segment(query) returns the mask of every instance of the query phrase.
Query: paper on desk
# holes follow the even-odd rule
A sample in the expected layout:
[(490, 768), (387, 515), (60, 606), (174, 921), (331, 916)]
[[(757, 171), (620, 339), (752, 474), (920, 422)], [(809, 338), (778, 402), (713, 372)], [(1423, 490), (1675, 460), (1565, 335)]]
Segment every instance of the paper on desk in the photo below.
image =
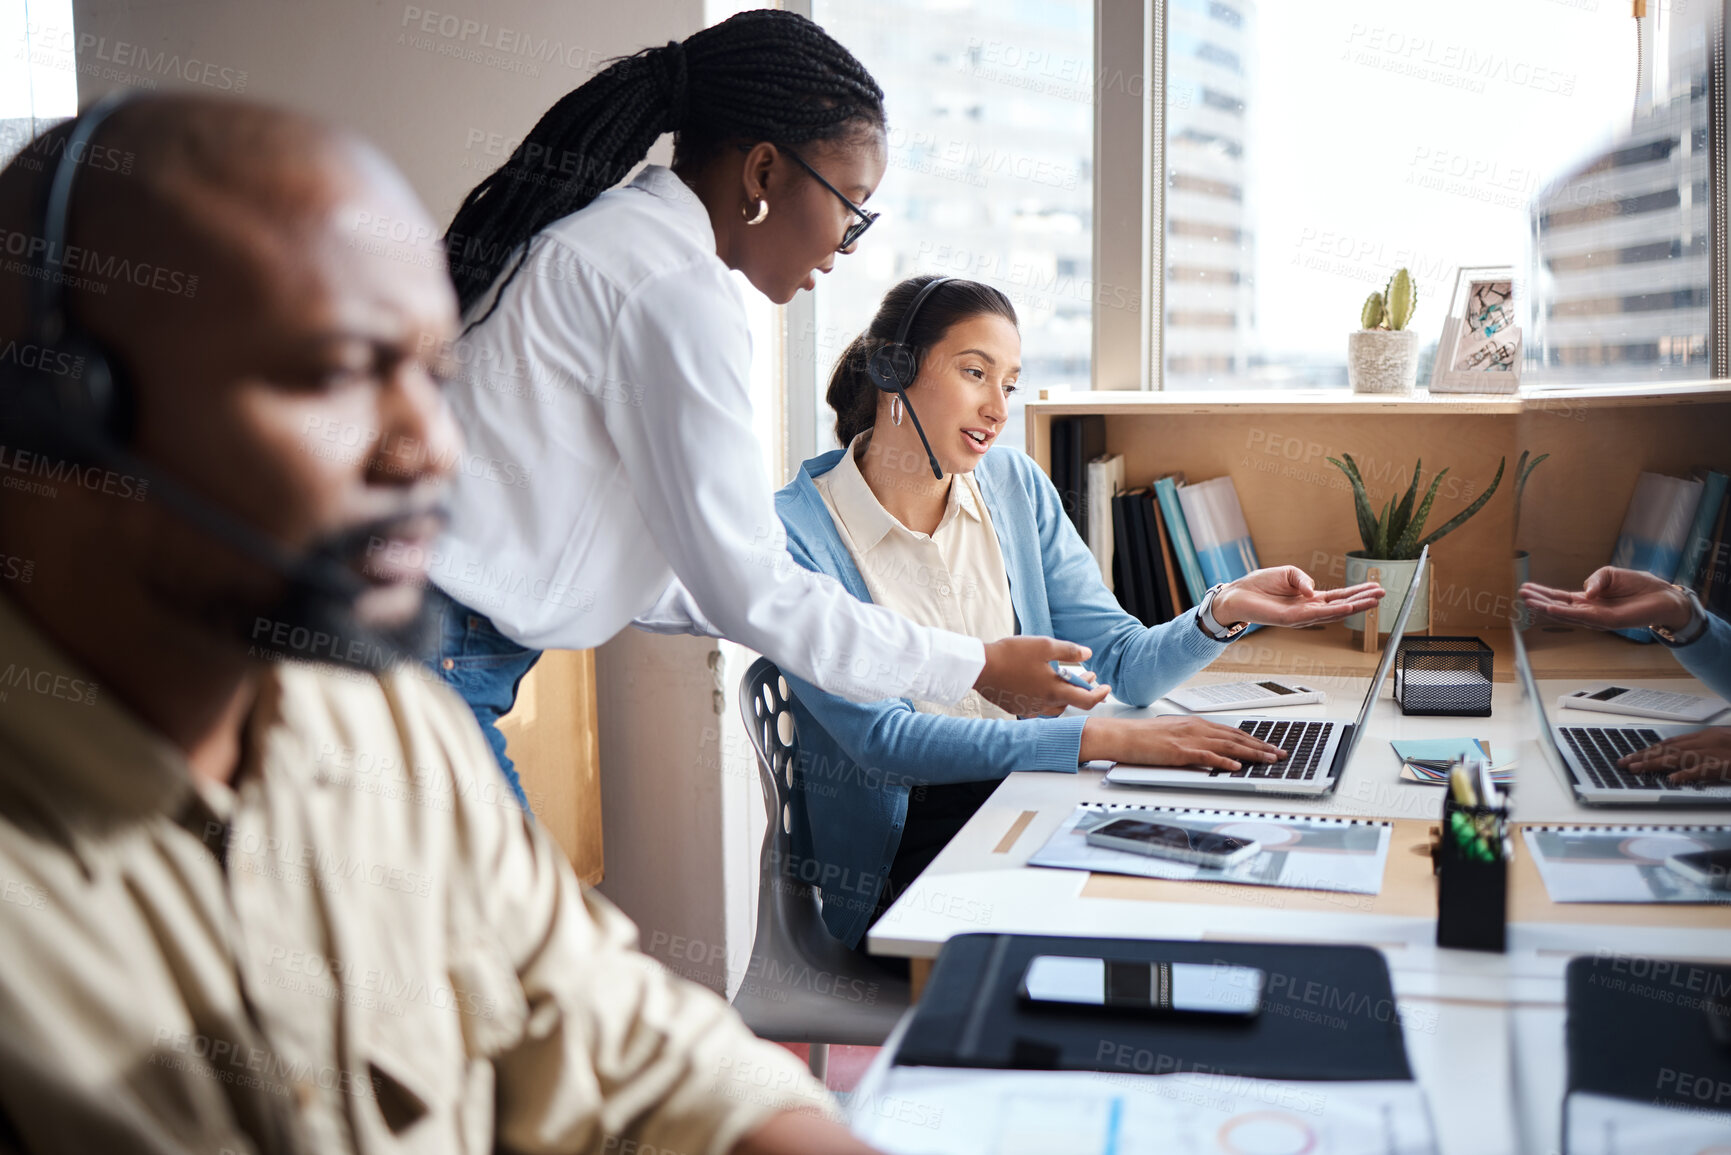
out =
[[(1433, 785), (1446, 785), (1450, 776), (1446, 769), (1435, 769), (1437, 765), (1463, 757), (1469, 760), (1492, 760), (1491, 748), (1487, 740), (1467, 738), (1407, 739), (1390, 742), (1402, 765), (1401, 780)], [(1491, 772), (1494, 784), (1506, 787), (1512, 782), (1516, 762), (1509, 760), (1499, 764), (1493, 763)]]
[[(1273, 814), (1261, 812), (1083, 802), (1029, 860), (1029, 865), (1169, 879), (1373, 894), (1380, 893), (1392, 827), (1378, 820)], [(1254, 839), (1263, 845), (1258, 855), (1227, 870), (1208, 868), (1087, 844), (1087, 831), (1113, 819), (1129, 817)]]
[(1176, 1151), (1202, 1155), (1241, 1155), (1246, 1152), (1321, 1155), (1418, 1155), (1436, 1150), (1431, 1122), (1421, 1089), (1413, 1082), (1282, 1082), (1203, 1073), (1163, 1074), (959, 1070), (943, 1068), (893, 1067), (877, 1092), (847, 1105), (854, 1133), (892, 1155), (1158, 1155)]
[(1709, 890), (1682, 877), (1664, 866), (1666, 857), (1703, 850), (1731, 848), (1731, 826), (1667, 825), (1574, 826), (1528, 826), (1522, 832), (1553, 903), (1731, 903), (1731, 892)]
[(1565, 1108), (1564, 1149), (1569, 1155), (1706, 1155), (1731, 1149), (1731, 1113), (1705, 1108), (1697, 1111), (1577, 1091), (1568, 1095)]

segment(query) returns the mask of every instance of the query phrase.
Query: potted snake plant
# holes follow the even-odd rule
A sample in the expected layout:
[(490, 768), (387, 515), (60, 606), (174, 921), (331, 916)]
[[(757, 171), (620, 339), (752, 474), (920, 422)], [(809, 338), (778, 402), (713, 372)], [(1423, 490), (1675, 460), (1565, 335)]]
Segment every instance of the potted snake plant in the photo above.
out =
[[(1513, 529), (1512, 538), (1518, 546), (1522, 504), (1525, 487), (1533, 472), (1541, 462), (1549, 457), (1550, 453), (1542, 454), (1529, 460), (1529, 450), (1523, 450), (1518, 458), (1514, 491)], [(1530, 555), (1528, 550), (1517, 548), (1514, 554), (1516, 588), (1530, 580)], [(1516, 629), (1524, 631), (1532, 624), (1532, 613), (1517, 597), (1513, 604)]]
[[(1380, 570), (1380, 583), (1390, 592), (1404, 591), (1410, 582), (1421, 551), (1461, 526), (1487, 504), (1499, 486), (1507, 459), (1501, 459), (1493, 482), (1466, 509), (1426, 536), (1423, 532), (1436, 494), (1449, 469), (1438, 472), (1420, 502), (1417, 498), (1422, 470), (1422, 458), (1416, 466), (1406, 493), (1397, 501), (1392, 495), (1379, 515), (1370, 501), (1361, 472), (1351, 455), (1342, 453), (1342, 459), (1327, 458), (1347, 476), (1352, 487), (1362, 549), (1347, 552), (1345, 560), (1345, 579), (1347, 586), (1363, 582), (1372, 568)], [(1429, 586), (1435, 571), (1434, 562), (1426, 571), (1407, 624), (1408, 631), (1415, 632), (1429, 628)], [(1390, 632), (1396, 614), (1392, 611), (1379, 614), (1379, 634)], [(1365, 628), (1362, 612), (1344, 619), (1348, 628), (1361, 631)]]
[(1347, 367), (1349, 384), (1355, 393), (1410, 394), (1415, 391), (1418, 365), (1418, 334), (1408, 327), (1417, 305), (1417, 291), (1408, 269), (1400, 268), (1392, 275), (1383, 291), (1371, 293), (1361, 309), (1361, 330), (1349, 333)]

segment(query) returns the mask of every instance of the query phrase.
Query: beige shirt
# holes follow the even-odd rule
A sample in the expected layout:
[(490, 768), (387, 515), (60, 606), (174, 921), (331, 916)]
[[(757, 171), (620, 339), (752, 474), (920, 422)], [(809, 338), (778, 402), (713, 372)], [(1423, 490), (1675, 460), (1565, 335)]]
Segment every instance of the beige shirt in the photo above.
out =
[(285, 664), (267, 676), (234, 788), (194, 786), (185, 761), (31, 627), (12, 603), (0, 597), (0, 1149), (91, 1152), (722, 1152), (779, 1110), (834, 1108), (789, 1052), (755, 1039), (721, 998), (672, 975), (635, 949), (635, 927), (609, 903), (581, 886), (553, 841), (519, 811), (466, 707), (433, 678), (408, 669), (377, 677)]
[[(856, 456), (869, 441), (870, 431), (859, 434), (834, 468), (814, 482), (859, 570), (873, 602), (899, 613), (910, 621), (993, 642), (1017, 633), (1004, 558), (988, 512), (972, 473), (952, 475), (946, 505), (936, 530), (929, 535), (909, 529), (883, 507), (861, 473)], [(1014, 716), (987, 701), (974, 690), (954, 705), (915, 700), (915, 708), (922, 712), (966, 717), (1009, 718)]]

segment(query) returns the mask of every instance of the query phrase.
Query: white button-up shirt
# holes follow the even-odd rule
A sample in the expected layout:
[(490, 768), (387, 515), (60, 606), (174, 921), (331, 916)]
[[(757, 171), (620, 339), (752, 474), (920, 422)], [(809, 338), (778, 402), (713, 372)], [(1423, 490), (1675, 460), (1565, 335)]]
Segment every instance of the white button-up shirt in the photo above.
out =
[[(856, 437), (838, 464), (814, 482), (875, 603), (900, 614), (913, 622), (968, 635), (988, 643), (1017, 633), (1006, 567), (990, 516), (972, 474), (953, 474), (943, 514), (931, 535), (912, 530), (884, 508), (865, 479), (855, 458), (869, 440), (869, 431)], [(958, 704), (914, 701), (916, 711), (956, 716), (1008, 719), (1014, 716), (971, 690)]]
[(962, 700), (984, 666), (981, 641), (912, 624), (886, 609), (857, 602), (837, 581), (800, 568), (789, 555), (752, 423), (747, 380), (751, 353), (747, 318), (701, 201), (669, 168), (649, 166), (632, 182), (543, 230), (491, 316), (466, 335), (457, 350), (461, 369), (448, 394), (467, 442), (454, 485), (452, 525), (430, 569), (435, 583), (459, 601), (489, 616), (504, 635), (533, 648), (589, 648), (653, 610), (656, 627), (718, 633), (763, 653), (787, 670), (831, 692), (861, 700), (908, 696), (945, 702)]

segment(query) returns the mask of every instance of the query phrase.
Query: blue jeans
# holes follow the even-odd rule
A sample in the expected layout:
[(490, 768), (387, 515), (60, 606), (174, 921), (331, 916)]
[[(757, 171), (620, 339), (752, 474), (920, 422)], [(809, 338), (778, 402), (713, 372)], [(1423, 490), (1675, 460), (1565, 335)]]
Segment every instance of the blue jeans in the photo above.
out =
[(513, 792), (528, 811), (526, 795), (511, 760), (506, 756), (506, 742), (496, 723), (513, 706), (520, 682), (539, 658), (542, 652), (521, 646), (501, 634), (487, 617), (461, 604), (433, 586), (428, 588), (428, 596), (441, 606), (439, 651), (433, 662), (436, 672), (469, 704)]

